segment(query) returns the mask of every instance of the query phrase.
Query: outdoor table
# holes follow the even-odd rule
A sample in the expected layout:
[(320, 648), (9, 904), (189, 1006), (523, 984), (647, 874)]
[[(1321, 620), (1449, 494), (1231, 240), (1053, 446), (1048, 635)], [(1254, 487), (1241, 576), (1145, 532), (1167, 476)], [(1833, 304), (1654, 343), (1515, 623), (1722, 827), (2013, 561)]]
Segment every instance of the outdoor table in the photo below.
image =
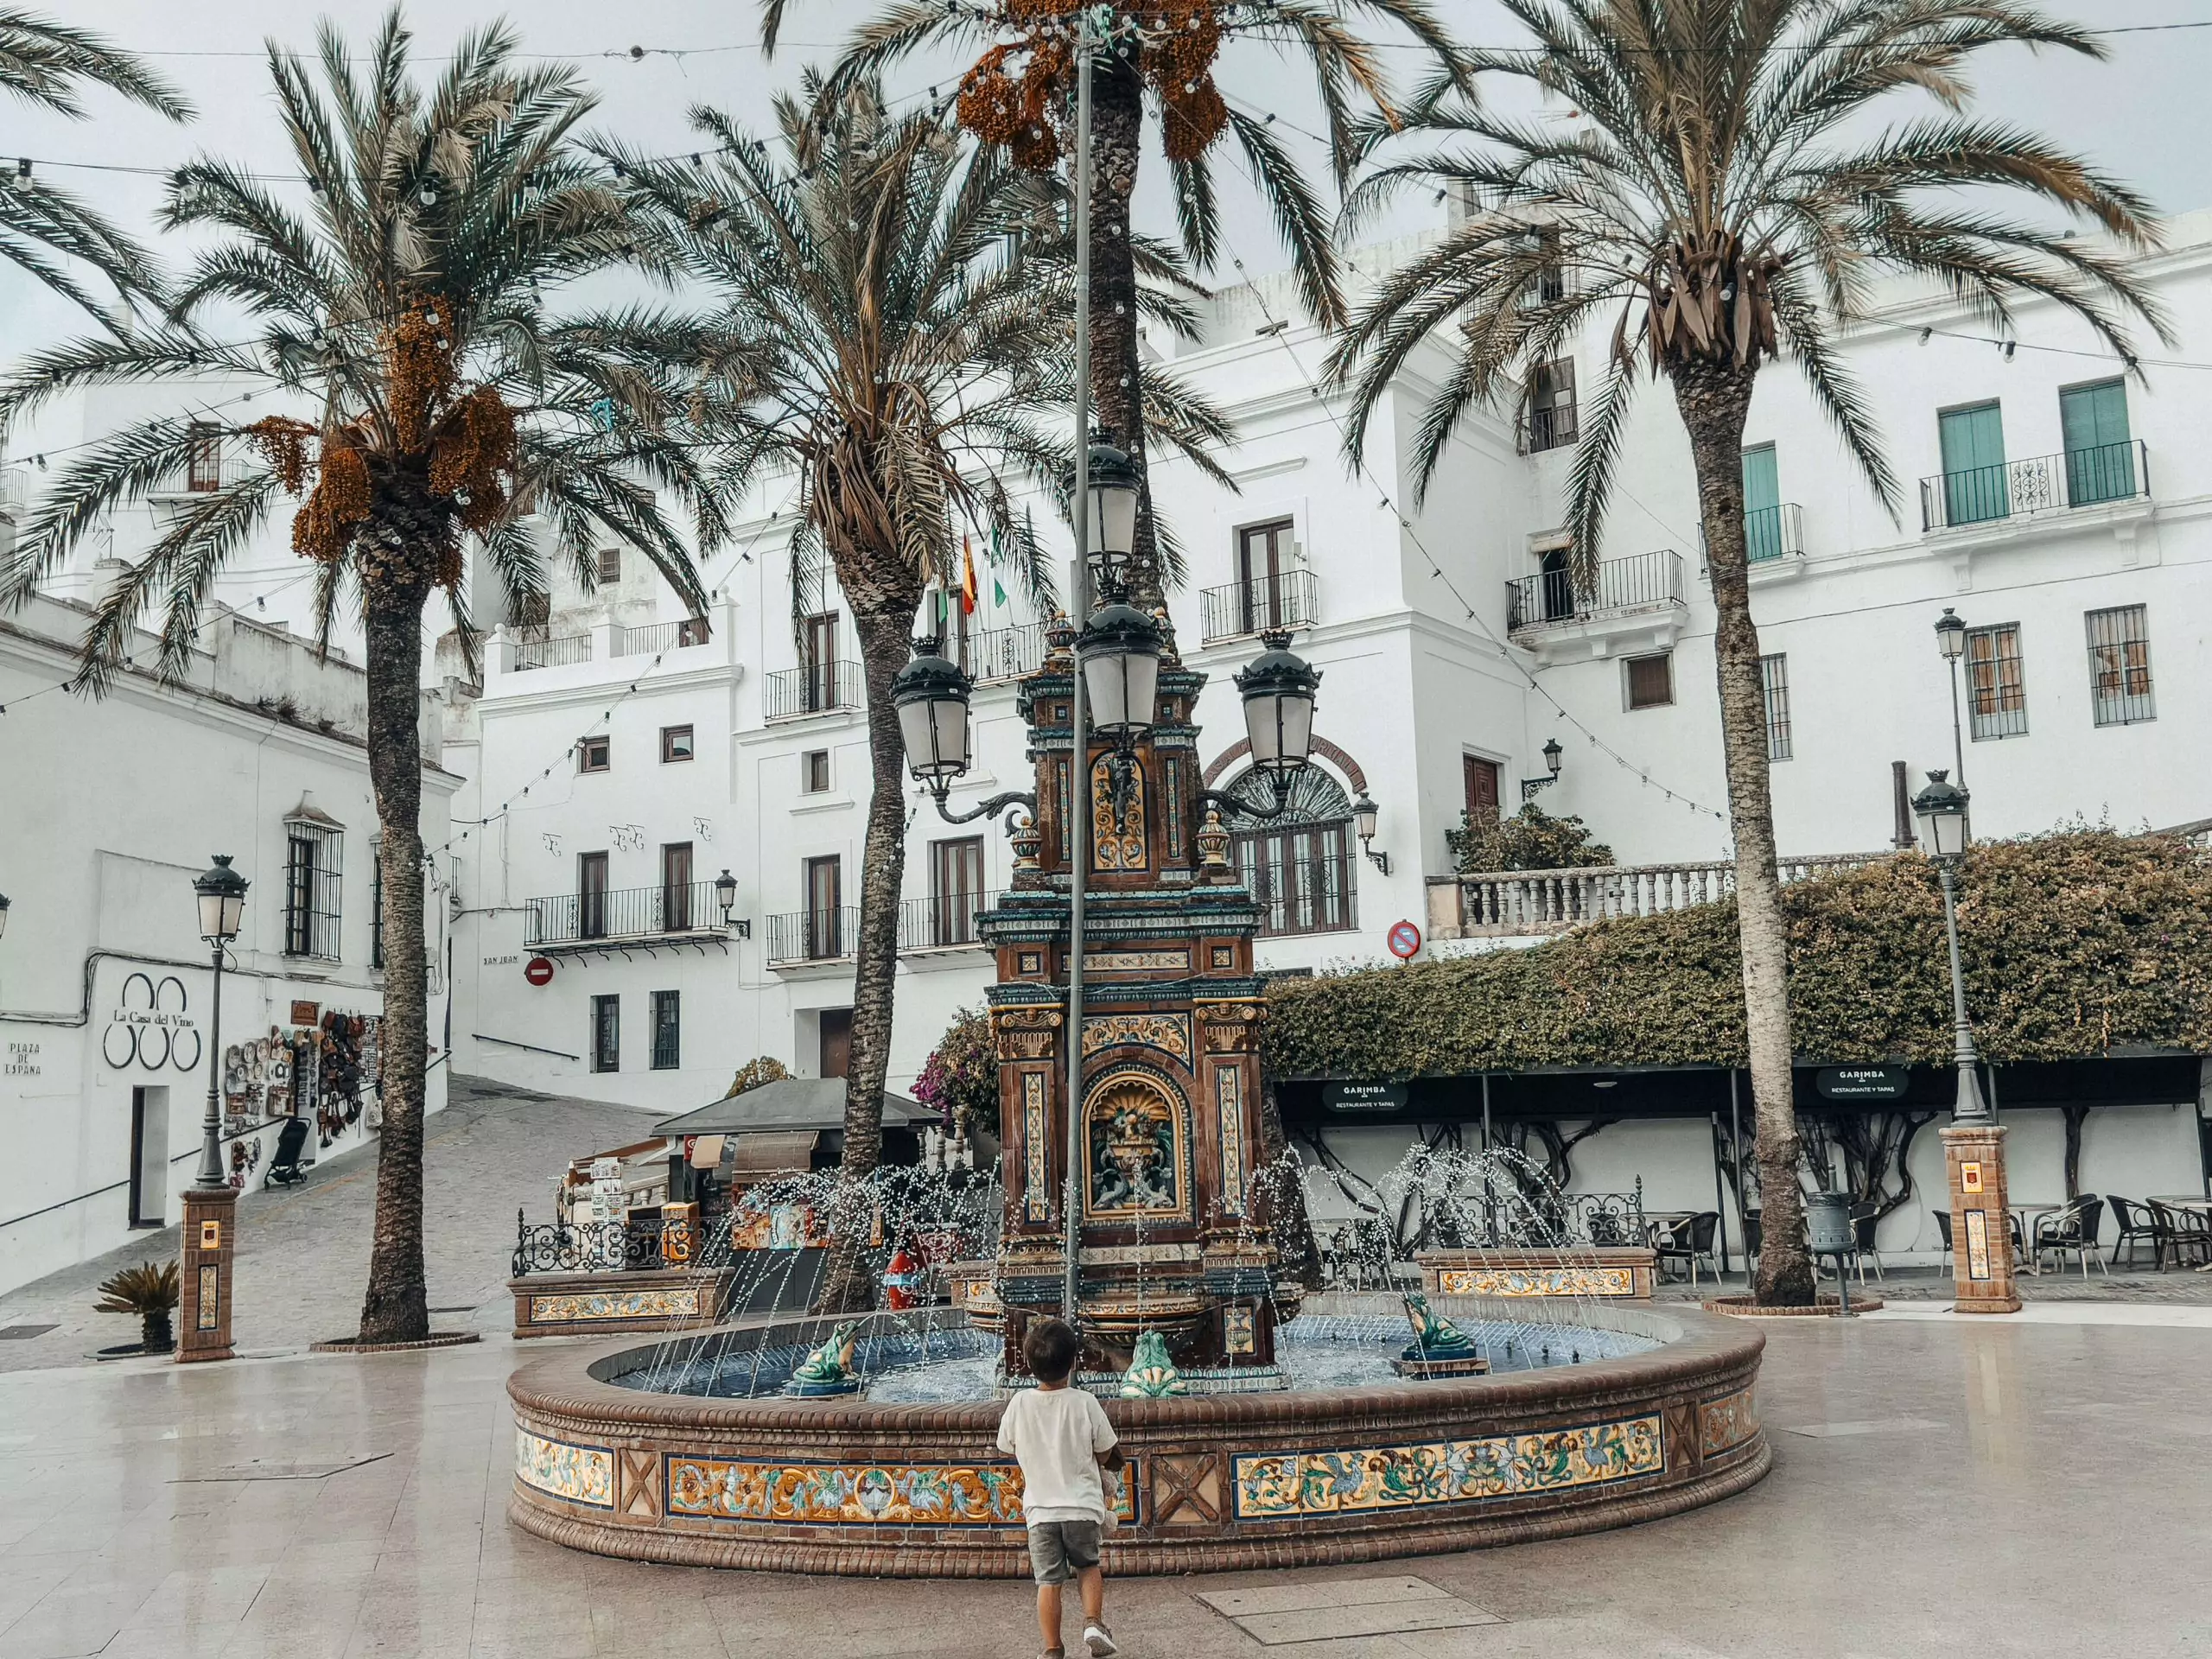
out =
[(1676, 1230), (1693, 1219), (1697, 1212), (1686, 1211), (1675, 1212), (1646, 1211), (1644, 1217), (1647, 1243), (1656, 1250), (1667, 1243), (1671, 1243)]
[[(2171, 1208), (2198, 1211), (2212, 1217), (2212, 1198), (2201, 1193), (2186, 1195), (2152, 1195), (2150, 1200)], [(2199, 1272), (2212, 1272), (2212, 1261), (2191, 1269)]]
[(2034, 1248), (2036, 1222), (2044, 1215), (2062, 1211), (2068, 1207), (2066, 1202), (2013, 1205), (2010, 1208), (2020, 1228), (2020, 1252), (2024, 1256), (2027, 1272), (2040, 1277), (2039, 1260)]

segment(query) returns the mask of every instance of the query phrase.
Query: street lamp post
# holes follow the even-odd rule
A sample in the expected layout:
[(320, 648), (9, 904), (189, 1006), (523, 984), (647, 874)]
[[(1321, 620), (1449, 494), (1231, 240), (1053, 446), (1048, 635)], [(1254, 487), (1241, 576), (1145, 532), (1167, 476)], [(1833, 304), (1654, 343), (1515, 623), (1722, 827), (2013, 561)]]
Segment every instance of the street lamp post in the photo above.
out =
[(1969, 792), (1937, 770), (1913, 803), (1926, 851), (1936, 867), (1943, 900), (1948, 968), (1954, 1017), (1954, 1055), (1957, 1081), (1951, 1124), (1942, 1131), (1949, 1188), (1956, 1310), (1962, 1313), (2010, 1313), (2019, 1309), (2006, 1224), (2008, 1193), (2005, 1159), (2005, 1128), (1995, 1121), (1983, 1093), (1966, 1000), (1957, 923), (1956, 877), (1969, 844)]
[(1960, 663), (1965, 653), (1967, 626), (1952, 607), (1946, 607), (1934, 626), (1940, 652), (1947, 663), (1950, 684), (1952, 721), (1954, 729), (1955, 762), (1950, 779), (1961, 791), (1966, 791), (1967, 782), (1963, 764), (1963, 739), (1961, 709)]
[(231, 1358), (231, 1290), (236, 1246), (235, 1216), (238, 1191), (231, 1185), (222, 1168), (220, 1145), (222, 1052), (220, 1033), (220, 989), (225, 952), (240, 931), (248, 880), (231, 868), (231, 856), (217, 854), (210, 868), (194, 880), (200, 935), (210, 947), (213, 977), (208, 1040), (208, 1080), (200, 1159), (195, 1181), (185, 1194), (181, 1245), (181, 1324), (175, 1357), (181, 1363)]

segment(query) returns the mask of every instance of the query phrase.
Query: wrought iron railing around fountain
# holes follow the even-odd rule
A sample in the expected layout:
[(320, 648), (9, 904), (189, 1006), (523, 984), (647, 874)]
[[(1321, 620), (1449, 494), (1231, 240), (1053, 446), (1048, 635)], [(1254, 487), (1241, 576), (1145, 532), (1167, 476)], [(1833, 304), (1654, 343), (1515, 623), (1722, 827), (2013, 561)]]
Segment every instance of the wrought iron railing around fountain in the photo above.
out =
[(658, 1268), (664, 1265), (659, 1221), (633, 1223), (613, 1219), (581, 1223), (530, 1224), (518, 1208), (517, 1244), (512, 1256), (512, 1274), (518, 1278), (534, 1274)]

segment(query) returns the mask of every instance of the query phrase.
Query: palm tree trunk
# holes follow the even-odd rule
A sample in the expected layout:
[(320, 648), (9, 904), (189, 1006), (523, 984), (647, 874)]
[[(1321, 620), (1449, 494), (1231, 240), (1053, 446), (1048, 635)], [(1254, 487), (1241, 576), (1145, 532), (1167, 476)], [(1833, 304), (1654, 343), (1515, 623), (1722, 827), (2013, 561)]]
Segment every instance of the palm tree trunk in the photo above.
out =
[(883, 1098), (893, 1030), (899, 912), (906, 850), (905, 754), (892, 694), (892, 683), (906, 659), (914, 606), (896, 607), (855, 611), (866, 683), (872, 788), (861, 877), (853, 1007), (839, 1184), (831, 1203), (832, 1257), (817, 1303), (818, 1313), (867, 1311), (874, 1306), (875, 1290), (866, 1257), (873, 1217), (866, 1179), (881, 1161)]
[[(1142, 475), (1145, 469), (1145, 430), (1141, 404), (1135, 272), (1130, 235), (1130, 207), (1140, 168), (1143, 85), (1127, 60), (1112, 60), (1095, 74), (1093, 88), (1090, 370), (1096, 420), (1128, 454)], [(1143, 491), (1133, 549), (1131, 601), (1147, 613), (1164, 604), (1164, 593), (1147, 481)]]
[(427, 1015), (425, 887), (420, 823), (422, 772), (420, 714), (421, 626), (428, 583), (371, 563), (364, 575), (368, 757), (380, 829), (385, 990), (379, 1052), (382, 1114), (372, 1260), (359, 1333), (362, 1344), (419, 1341), (429, 1335), (423, 1251), (423, 1125)]
[(1763, 1236), (1755, 1297), (1762, 1306), (1807, 1306), (1815, 1299), (1815, 1275), (1804, 1245), (1787, 971), (1787, 936), (1780, 904), (1772, 817), (1764, 693), (1758, 638), (1750, 610), (1740, 444), (1757, 371), (1747, 365), (1720, 365), (1694, 359), (1670, 367), (1675, 398), (1692, 445), (1708, 570), (1717, 612), (1715, 658), (1732, 830), (1749, 1062), (1754, 1101)]

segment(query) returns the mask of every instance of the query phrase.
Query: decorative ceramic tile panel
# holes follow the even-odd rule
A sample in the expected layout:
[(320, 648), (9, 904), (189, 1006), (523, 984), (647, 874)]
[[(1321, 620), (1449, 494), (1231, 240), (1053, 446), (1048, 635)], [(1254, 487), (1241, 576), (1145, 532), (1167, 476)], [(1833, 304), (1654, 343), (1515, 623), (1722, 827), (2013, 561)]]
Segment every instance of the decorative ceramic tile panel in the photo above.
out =
[(1702, 1452), (1708, 1458), (1725, 1452), (1751, 1439), (1759, 1428), (1752, 1391), (1747, 1389), (1721, 1399), (1700, 1403)]
[(1221, 1209), (1226, 1216), (1241, 1216), (1245, 1212), (1244, 1168), (1243, 1161), (1241, 1084), (1240, 1071), (1234, 1065), (1214, 1067), (1216, 1104), (1220, 1124), (1222, 1169)]
[(1553, 1268), (1445, 1268), (1438, 1272), (1438, 1291), (1441, 1294), (1506, 1297), (1633, 1297), (1636, 1293), (1633, 1270), (1627, 1267), (1561, 1267)]
[(625, 1320), (658, 1318), (698, 1317), (702, 1312), (701, 1287), (695, 1286), (532, 1295), (530, 1300), (530, 1319), (532, 1324)]
[(1084, 1023), (1083, 1053), (1087, 1057), (1105, 1047), (1124, 1044), (1139, 1044), (1159, 1048), (1188, 1062), (1192, 1046), (1189, 1015), (1179, 1014), (1126, 1013), (1086, 1017)]
[(612, 1449), (574, 1445), (547, 1439), (517, 1427), (516, 1473), (520, 1481), (560, 1499), (594, 1507), (612, 1509), (613, 1501), (614, 1461)]
[[(751, 1522), (866, 1526), (901, 1524), (1018, 1529), (1022, 1527), (1022, 1478), (1017, 1465), (880, 1465), (747, 1461), (666, 1454), (669, 1516)], [(1126, 1471), (1115, 1497), (1122, 1521), (1135, 1522), (1134, 1480)]]
[(1046, 1101), (1046, 1078), (1040, 1072), (1030, 1071), (1021, 1074), (1025, 1176), (1025, 1217), (1033, 1224), (1048, 1221), (1051, 1185), (1046, 1157), (1050, 1132)]
[(1186, 970), (1190, 965), (1190, 954), (1187, 947), (1154, 950), (1103, 950), (1085, 951), (1084, 964), (1086, 972), (1135, 971), (1172, 969)]
[(1171, 756), (1164, 758), (1165, 822), (1166, 836), (1166, 854), (1171, 859), (1180, 857), (1182, 851), (1181, 788), (1181, 764), (1179, 759)]
[(1144, 776), (1141, 767), (1130, 770), (1125, 798), (1117, 803), (1111, 757), (1096, 761), (1092, 772), (1091, 806), (1093, 868), (1102, 871), (1135, 871), (1145, 868), (1148, 863)]
[(1660, 1418), (1655, 1414), (1539, 1433), (1269, 1456), (1239, 1456), (1233, 1459), (1235, 1512), (1239, 1520), (1260, 1520), (1444, 1505), (1603, 1484), (1661, 1472), (1664, 1466)]

